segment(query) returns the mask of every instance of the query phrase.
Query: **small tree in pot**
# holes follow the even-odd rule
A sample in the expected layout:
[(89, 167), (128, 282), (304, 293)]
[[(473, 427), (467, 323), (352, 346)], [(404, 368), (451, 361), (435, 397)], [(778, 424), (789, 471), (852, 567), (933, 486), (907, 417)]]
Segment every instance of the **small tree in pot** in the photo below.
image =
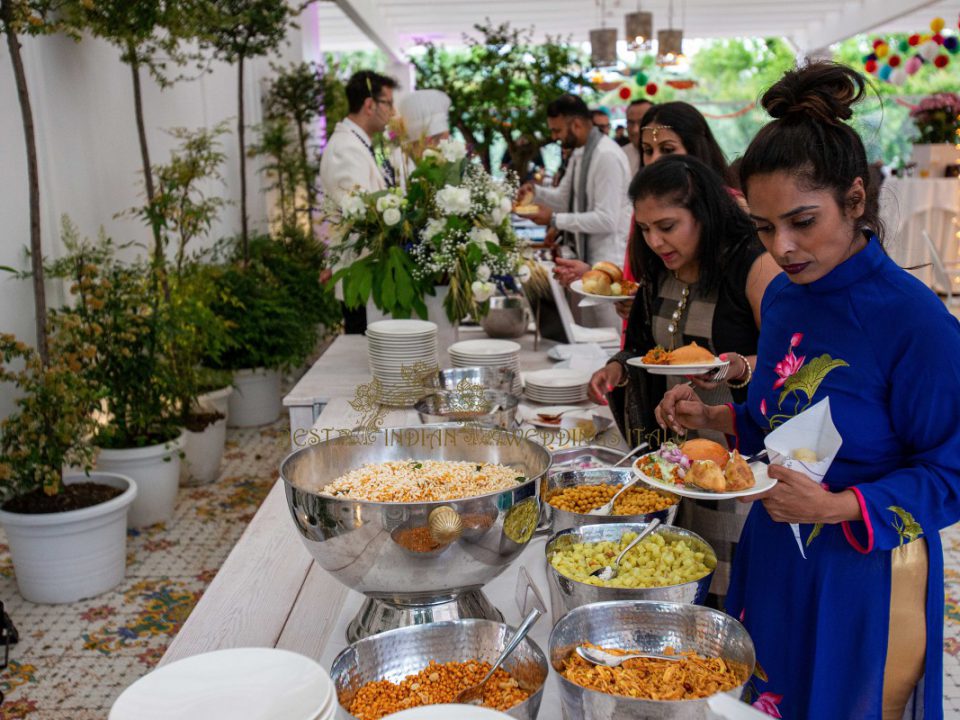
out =
[[(124, 577), (127, 512), (136, 495), (136, 484), (121, 475), (88, 475), (96, 453), (90, 439), (97, 428), (93, 412), (102, 393), (88, 372), (96, 350), (84, 341), (75, 317), (53, 315), (51, 322), (59, 328), (49, 337), (49, 361), (45, 365), (36, 351), (7, 334), (0, 335), (0, 380), (15, 383), (22, 394), (17, 398), (15, 411), (0, 424), (0, 522), (6, 531), (22, 596), (34, 602), (70, 602), (102, 593), (117, 585)], [(85, 474), (64, 475), (65, 467), (82, 468)]]

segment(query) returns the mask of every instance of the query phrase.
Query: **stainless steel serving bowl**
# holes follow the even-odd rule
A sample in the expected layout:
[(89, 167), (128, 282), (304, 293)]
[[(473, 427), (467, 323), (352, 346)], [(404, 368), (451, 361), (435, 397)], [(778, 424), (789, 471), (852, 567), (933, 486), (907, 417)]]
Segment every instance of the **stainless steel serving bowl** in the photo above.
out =
[[(559, 620), (552, 631), (549, 644), (550, 662), (558, 673), (562, 672), (564, 662), (579, 644), (590, 643), (603, 647), (661, 654), (669, 646), (679, 652), (694, 651), (703, 656), (716, 657), (745, 666), (745, 683), (727, 693), (738, 700), (754, 669), (756, 660), (754, 645), (745, 628), (733, 618), (719, 611), (695, 605), (655, 601), (619, 601), (597, 603), (577, 608)], [(573, 683), (561, 675), (559, 679), (564, 720), (705, 720), (709, 717), (706, 699), (671, 701), (640, 700), (588, 690)]]
[(518, 297), (495, 296), (488, 300), (488, 311), (481, 320), (481, 325), (487, 335), (491, 338), (514, 338), (521, 337), (527, 331), (528, 323), (526, 305), (523, 299)]
[(511, 393), (516, 378), (513, 370), (505, 367), (493, 367), (478, 366), (474, 367), (450, 368), (440, 370), (426, 379), (425, 384), (438, 390), (456, 391), (478, 386), (487, 389)]
[[(353, 718), (346, 710), (356, 691), (366, 683), (379, 680), (399, 681), (422, 670), (433, 660), (439, 663), (475, 660), (494, 663), (515, 630), (502, 623), (486, 620), (457, 620), (392, 630), (354, 643), (339, 654), (333, 662), (331, 673), (340, 704), (338, 718)], [(531, 693), (528, 699), (508, 710), (507, 714), (520, 720), (534, 720), (538, 713), (549, 668), (545, 653), (527, 636), (505, 662), (503, 668), (514, 677), (523, 688)]]
[[(411, 426), (327, 439), (294, 452), (283, 461), (280, 471), (291, 516), (302, 540), (318, 564), (346, 586), (391, 605), (378, 610), (380, 617), (361, 626), (351, 625), (350, 638), (380, 629), (452, 617), (427, 613), (423, 608), (452, 602), (472, 589), (477, 590), (501, 573), (522, 550), (534, 532), (539, 510), (538, 483), (550, 465), (550, 453), (533, 441), (502, 430), (454, 426)], [(392, 460), (446, 460), (497, 463), (513, 468), (522, 480), (509, 489), (459, 500), (405, 503), (370, 502), (325, 496), (319, 492), (335, 479), (360, 466)], [(416, 553), (395, 541), (395, 529), (415, 530), (434, 539), (442, 552)], [(372, 611), (363, 610), (369, 620)]]
[[(618, 542), (625, 532), (641, 532), (647, 527), (647, 523), (613, 523), (609, 524), (585, 525), (561, 531), (551, 537), (545, 547), (548, 580), (553, 617), (557, 618), (577, 607), (597, 602), (621, 600), (656, 600), (683, 603), (701, 604), (705, 601), (713, 574), (713, 570), (702, 578), (677, 585), (646, 588), (620, 588), (597, 586), (574, 580), (558, 572), (551, 563), (553, 552), (576, 543), (589, 543), (607, 541)], [(653, 533), (672, 539), (682, 539), (706, 553), (705, 564), (712, 569), (716, 567), (716, 554), (709, 544), (698, 535), (686, 529), (674, 527), (659, 527)]]
[(542, 503), (541, 518), (546, 524), (551, 534), (563, 530), (586, 525), (621, 523), (645, 523), (658, 518), (663, 525), (672, 525), (677, 514), (680, 498), (676, 498), (677, 502), (670, 507), (659, 511), (636, 515), (610, 515), (604, 516), (579, 513), (558, 509), (548, 503), (554, 493), (565, 488), (587, 485), (609, 485), (622, 486), (634, 479), (635, 475), (632, 470), (623, 468), (596, 468), (598, 469), (572, 470), (558, 473), (550, 472), (544, 482), (546, 489), (541, 488), (541, 497)]
[(422, 423), (429, 424), (456, 422), (468, 422), (487, 427), (497, 427), (505, 429), (514, 429), (517, 425), (516, 416), (520, 397), (498, 390), (441, 390), (422, 398), (414, 405)]

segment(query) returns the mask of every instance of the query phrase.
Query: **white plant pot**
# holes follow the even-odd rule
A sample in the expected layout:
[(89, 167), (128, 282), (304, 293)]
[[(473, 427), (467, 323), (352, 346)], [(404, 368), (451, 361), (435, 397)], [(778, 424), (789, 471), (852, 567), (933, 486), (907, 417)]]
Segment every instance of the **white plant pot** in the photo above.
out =
[(219, 477), (221, 462), (224, 452), (226, 438), (227, 420), (222, 418), (210, 424), (200, 432), (185, 430), (185, 439), (184, 454), (180, 468), (180, 484), (187, 486), (207, 484), (213, 482)]
[(128, 515), (128, 526), (132, 528), (144, 527), (169, 520), (173, 517), (179, 483), (181, 454), (185, 441), (185, 432), (175, 439), (162, 444), (141, 448), (119, 449), (101, 449), (97, 461), (97, 470), (119, 473), (130, 477), (137, 483), (138, 493)]
[(946, 167), (960, 162), (960, 153), (953, 143), (917, 143), (912, 146), (911, 160), (917, 164), (917, 174), (926, 171), (930, 178), (944, 178)]
[(197, 399), (197, 404), (204, 408), (215, 411), (219, 413), (229, 420), (229, 399), (234, 390), (232, 386), (228, 386), (223, 388), (200, 395)]
[(126, 558), (126, 535), (128, 511), (138, 494), (137, 484), (130, 478), (118, 474), (94, 472), (89, 475), (73, 475), (65, 478), (65, 484), (92, 482), (124, 489), (122, 494), (106, 502), (86, 508), (57, 513), (23, 514), (0, 510), (0, 523), (5, 529), (20, 593), (26, 600), (37, 603), (68, 603), (96, 596), (117, 586), (125, 578)]
[(229, 398), (229, 418), (228, 423), (230, 427), (250, 427), (268, 424), (277, 420), (280, 416), (282, 399), (280, 387), (281, 376), (279, 371), (261, 368), (237, 370), (234, 375), (234, 391)]

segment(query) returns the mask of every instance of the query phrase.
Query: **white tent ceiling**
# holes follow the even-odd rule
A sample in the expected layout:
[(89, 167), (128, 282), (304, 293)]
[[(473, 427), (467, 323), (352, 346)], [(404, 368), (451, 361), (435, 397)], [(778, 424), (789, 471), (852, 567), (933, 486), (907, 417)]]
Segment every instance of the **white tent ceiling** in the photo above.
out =
[[(588, 29), (601, 26), (601, 0), (388, 0), (325, 0), (317, 4), (308, 17), (314, 28), (321, 52), (381, 48), (397, 59), (422, 39), (448, 45), (462, 45), (462, 35), (487, 18), (496, 23), (509, 21), (512, 27), (533, 27), (537, 40), (549, 36), (571, 37), (575, 41), (586, 41)], [(753, 37), (787, 37), (800, 51), (810, 52), (862, 32), (923, 31), (934, 16), (944, 17), (948, 27), (956, 28), (960, 2), (947, 0), (763, 0), (673, 0), (673, 26), (683, 28), (686, 38)], [(654, 14), (654, 30), (668, 28), (669, 0), (605, 0), (605, 25), (623, 33), (623, 16), (639, 7)]]

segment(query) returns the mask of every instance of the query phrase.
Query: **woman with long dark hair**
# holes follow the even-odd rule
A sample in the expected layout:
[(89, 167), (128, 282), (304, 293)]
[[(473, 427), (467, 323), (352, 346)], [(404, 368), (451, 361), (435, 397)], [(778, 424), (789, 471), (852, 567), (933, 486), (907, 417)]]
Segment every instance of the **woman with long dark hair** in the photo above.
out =
[[(656, 411), (662, 426), (676, 431), (707, 428), (734, 436), (744, 455), (763, 448), (765, 434), (825, 398), (843, 442), (821, 485), (801, 472), (771, 465), (768, 474), (779, 482), (754, 502), (734, 562), (727, 608), (750, 631), (764, 675), (755, 687), (790, 720), (900, 720), (905, 717), (935, 720), (943, 717), (942, 666), (944, 594), (940, 530), (960, 520), (960, 325), (936, 295), (887, 257), (863, 142), (847, 122), (866, 87), (863, 77), (848, 67), (820, 62), (788, 73), (763, 96), (762, 105), (775, 120), (760, 131), (743, 157), (740, 176), (761, 241), (786, 274), (773, 280), (763, 299), (763, 320), (757, 363), (746, 401), (728, 406), (706, 403), (687, 387), (672, 388)], [(796, 545), (790, 523), (799, 524), (806, 560)]]
[[(676, 155), (647, 166), (638, 173), (630, 187), (636, 225), (630, 263), (641, 285), (627, 325), (625, 349), (591, 378), (591, 399), (604, 404), (609, 393), (615, 416), (631, 447), (646, 440), (656, 447), (663, 438), (652, 412), (668, 387), (685, 380), (652, 376), (625, 363), (628, 358), (643, 355), (658, 344), (669, 350), (693, 342), (731, 361), (726, 382), (712, 382), (707, 378), (690, 379), (706, 402), (731, 402), (745, 398), (759, 335), (760, 302), (765, 289), (779, 268), (764, 254), (750, 219), (741, 211), (716, 172), (692, 155)], [(684, 501), (684, 524), (705, 537), (717, 551), (719, 564), (711, 591), (717, 597), (725, 593), (730, 561), (745, 513), (734, 501), (704, 505)], [(722, 434), (713, 438), (725, 442)], [(730, 514), (742, 510), (739, 518)]]

